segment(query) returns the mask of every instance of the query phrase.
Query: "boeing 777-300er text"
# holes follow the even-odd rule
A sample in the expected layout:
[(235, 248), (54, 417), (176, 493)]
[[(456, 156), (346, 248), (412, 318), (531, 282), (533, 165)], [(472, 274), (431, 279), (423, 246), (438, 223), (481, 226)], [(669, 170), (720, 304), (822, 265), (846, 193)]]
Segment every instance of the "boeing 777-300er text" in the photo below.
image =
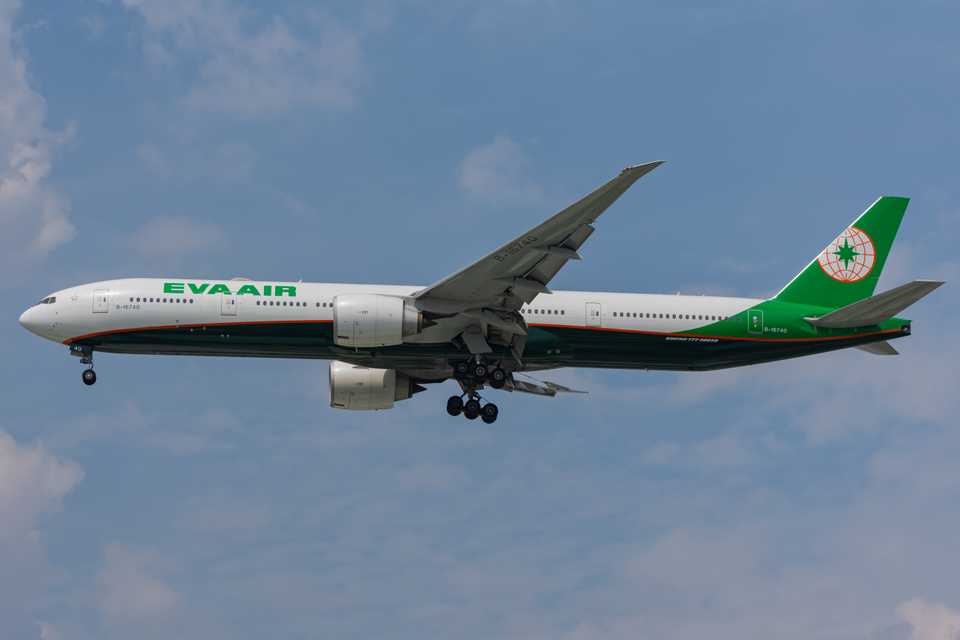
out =
[(65, 344), (87, 366), (82, 377), (87, 386), (96, 382), (92, 359), (95, 351), (135, 354), (312, 358), (329, 359), (330, 406), (338, 409), (385, 410), (425, 389), (423, 385), (455, 379), (463, 392), (447, 399), (447, 412), (493, 423), (499, 416), (496, 404), (482, 403), (479, 392), (486, 387), (547, 396), (574, 391), (562, 385), (530, 378), (527, 373), (565, 367), (589, 367), (696, 371), (748, 365), (854, 347), (880, 356), (897, 354), (888, 341), (911, 334), (911, 322), (896, 315), (943, 283), (919, 279), (874, 296), (876, 285), (908, 204), (906, 197), (881, 197), (812, 259), (809, 264), (771, 299), (597, 292), (551, 291), (547, 285), (568, 261), (580, 259), (579, 251), (602, 213), (640, 177), (662, 164), (653, 162), (625, 168), (619, 175), (579, 201), (467, 267), (429, 286), (368, 285), (188, 278), (120, 279), (80, 285), (52, 293), (22, 314), (20, 323), (36, 335)]

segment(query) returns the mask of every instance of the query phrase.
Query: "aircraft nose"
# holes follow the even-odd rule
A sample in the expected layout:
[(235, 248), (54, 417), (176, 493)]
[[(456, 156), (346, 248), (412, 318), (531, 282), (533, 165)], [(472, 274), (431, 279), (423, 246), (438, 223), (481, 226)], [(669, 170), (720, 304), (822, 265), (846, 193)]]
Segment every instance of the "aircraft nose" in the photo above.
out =
[(19, 322), (24, 328), (33, 333), (37, 333), (39, 326), (35, 309), (31, 307), (22, 313), (19, 319)]

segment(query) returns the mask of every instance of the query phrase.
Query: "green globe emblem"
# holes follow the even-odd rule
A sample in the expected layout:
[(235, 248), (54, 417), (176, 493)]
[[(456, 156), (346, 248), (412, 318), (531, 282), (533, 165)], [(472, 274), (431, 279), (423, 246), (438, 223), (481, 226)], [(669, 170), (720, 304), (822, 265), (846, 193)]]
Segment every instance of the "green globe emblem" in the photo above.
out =
[(855, 227), (849, 227), (824, 249), (818, 258), (818, 262), (825, 274), (835, 280), (846, 283), (859, 281), (867, 276), (871, 271), (876, 258), (876, 252), (873, 242), (866, 233)]

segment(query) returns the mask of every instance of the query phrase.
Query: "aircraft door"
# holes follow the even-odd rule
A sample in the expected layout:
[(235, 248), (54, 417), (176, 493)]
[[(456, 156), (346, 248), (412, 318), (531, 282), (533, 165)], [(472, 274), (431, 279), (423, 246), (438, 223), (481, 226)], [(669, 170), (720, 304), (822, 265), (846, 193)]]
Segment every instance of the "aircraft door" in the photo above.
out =
[(237, 315), (237, 300), (235, 295), (220, 294), (220, 310), (221, 316), (227, 316), (231, 317)]
[(763, 334), (764, 325), (763, 310), (750, 310), (748, 314), (748, 332), (752, 334)]
[(586, 302), (586, 326), (591, 327), (602, 327), (602, 308), (600, 303), (590, 302)]
[(109, 310), (109, 297), (110, 295), (108, 290), (95, 290), (93, 296), (93, 300), (92, 313), (107, 313)]

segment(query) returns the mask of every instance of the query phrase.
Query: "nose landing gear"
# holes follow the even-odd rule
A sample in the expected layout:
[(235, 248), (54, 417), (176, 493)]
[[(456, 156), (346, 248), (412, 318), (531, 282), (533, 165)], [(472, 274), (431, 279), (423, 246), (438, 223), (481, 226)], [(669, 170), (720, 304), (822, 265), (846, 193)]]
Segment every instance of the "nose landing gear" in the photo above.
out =
[(70, 348), (70, 354), (81, 358), (81, 363), (89, 367), (82, 372), (82, 380), (85, 385), (90, 386), (96, 383), (97, 377), (93, 367), (93, 347), (73, 345)]

